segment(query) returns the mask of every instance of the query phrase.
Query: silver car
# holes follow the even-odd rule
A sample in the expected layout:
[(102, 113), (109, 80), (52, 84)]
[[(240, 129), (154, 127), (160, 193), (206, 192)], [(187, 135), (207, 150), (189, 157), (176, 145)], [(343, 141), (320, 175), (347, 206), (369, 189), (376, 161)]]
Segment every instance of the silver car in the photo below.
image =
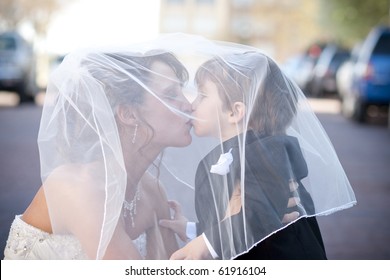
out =
[(5, 32), (0, 34), (0, 91), (14, 91), (18, 93), (21, 102), (33, 100), (34, 95), (37, 93), (36, 72), (36, 61), (33, 49), (32, 47), (22, 36), (15, 32)]

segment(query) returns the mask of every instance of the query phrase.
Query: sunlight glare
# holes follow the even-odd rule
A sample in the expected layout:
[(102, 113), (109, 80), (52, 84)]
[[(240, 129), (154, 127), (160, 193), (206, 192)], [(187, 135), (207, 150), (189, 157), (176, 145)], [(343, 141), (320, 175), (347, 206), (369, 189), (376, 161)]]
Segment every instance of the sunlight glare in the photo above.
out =
[(159, 13), (159, 0), (145, 0), (141, 1), (125, 0), (76, 0), (58, 12), (49, 28), (47, 42), (47, 48), (50, 52), (63, 54), (77, 48), (94, 46), (99, 45), (105, 45), (123, 44), (142, 41), (155, 37), (158, 33)]

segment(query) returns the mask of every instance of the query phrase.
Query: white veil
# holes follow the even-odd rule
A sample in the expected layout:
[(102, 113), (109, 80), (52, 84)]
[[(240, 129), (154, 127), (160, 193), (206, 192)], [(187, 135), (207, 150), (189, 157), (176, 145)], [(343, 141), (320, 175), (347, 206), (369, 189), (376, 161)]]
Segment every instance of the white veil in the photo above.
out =
[[(273, 60), (257, 49), (232, 43), (211, 41), (198, 36), (179, 34), (163, 35), (152, 41), (124, 47), (80, 50), (69, 54), (51, 77), (47, 91), (38, 139), (41, 161), (42, 180), (54, 234), (71, 234), (75, 236), (90, 259), (125, 258), (167, 259), (176, 250), (185, 245), (171, 230), (159, 226), (158, 221), (172, 217), (167, 200), (177, 200), (188, 219), (197, 223), (197, 235), (204, 233), (219, 258), (230, 259), (241, 255), (263, 240), (298, 220), (283, 221), (284, 214), (295, 211), (299, 213), (299, 218), (328, 214), (352, 206), (356, 201), (351, 187), (331, 143), (300, 89), (283, 74)], [(208, 117), (198, 117), (196, 105), (204, 93), (205, 81), (212, 81), (227, 103), (244, 103), (245, 114), (226, 135), (223, 117), (216, 108)], [(287, 207), (290, 197), (299, 197), (299, 202), (293, 207)], [(221, 154), (227, 155), (226, 163), (219, 161)], [(211, 127), (206, 133), (201, 131), (202, 126)], [(232, 111), (233, 107), (224, 107), (223, 112)], [(239, 202), (234, 202), (231, 197), (239, 197)]]

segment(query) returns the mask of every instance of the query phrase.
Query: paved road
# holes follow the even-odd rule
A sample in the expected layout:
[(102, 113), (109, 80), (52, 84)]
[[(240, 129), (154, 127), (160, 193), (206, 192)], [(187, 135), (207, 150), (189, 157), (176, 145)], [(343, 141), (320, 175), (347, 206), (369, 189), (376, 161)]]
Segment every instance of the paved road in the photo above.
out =
[[(329, 259), (350, 259), (354, 260), (365, 259), (390, 259), (390, 206), (390, 131), (382, 121), (374, 121), (369, 125), (359, 125), (345, 119), (337, 113), (339, 108), (338, 103), (333, 100), (313, 100), (313, 104), (324, 127), (333, 143), (357, 196), (358, 205), (354, 207), (319, 219)], [(0, 245), (1, 257), (8, 233), (9, 227), (14, 215), (22, 212), (32, 198), (40, 184), (39, 169), (39, 157), (36, 143), (41, 107), (30, 104), (17, 107), (0, 106)]]
[(369, 125), (359, 125), (336, 115), (319, 114), (319, 118), (333, 143), (356, 195), (358, 203), (352, 208), (319, 219), (320, 224), (327, 248), (328, 258), (333, 259), (390, 259), (390, 209), (389, 205), (390, 199), (390, 131), (382, 122), (373, 122)]

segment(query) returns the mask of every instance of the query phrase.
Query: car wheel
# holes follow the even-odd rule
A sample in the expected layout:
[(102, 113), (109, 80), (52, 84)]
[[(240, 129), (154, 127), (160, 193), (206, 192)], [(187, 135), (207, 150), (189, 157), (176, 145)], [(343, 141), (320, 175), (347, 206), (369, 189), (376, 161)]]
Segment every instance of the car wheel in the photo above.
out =
[(352, 116), (354, 120), (360, 123), (364, 123), (366, 119), (367, 104), (364, 102), (358, 99), (356, 99), (354, 103)]
[(319, 98), (323, 97), (324, 94), (322, 86), (321, 86), (320, 82), (313, 82), (312, 86), (311, 87), (311, 96), (315, 98)]
[(22, 103), (33, 102), (34, 100), (32, 89), (31, 89), (26, 81), (24, 81), (18, 86), (17, 91), (18, 94), (20, 99), (20, 103)]

